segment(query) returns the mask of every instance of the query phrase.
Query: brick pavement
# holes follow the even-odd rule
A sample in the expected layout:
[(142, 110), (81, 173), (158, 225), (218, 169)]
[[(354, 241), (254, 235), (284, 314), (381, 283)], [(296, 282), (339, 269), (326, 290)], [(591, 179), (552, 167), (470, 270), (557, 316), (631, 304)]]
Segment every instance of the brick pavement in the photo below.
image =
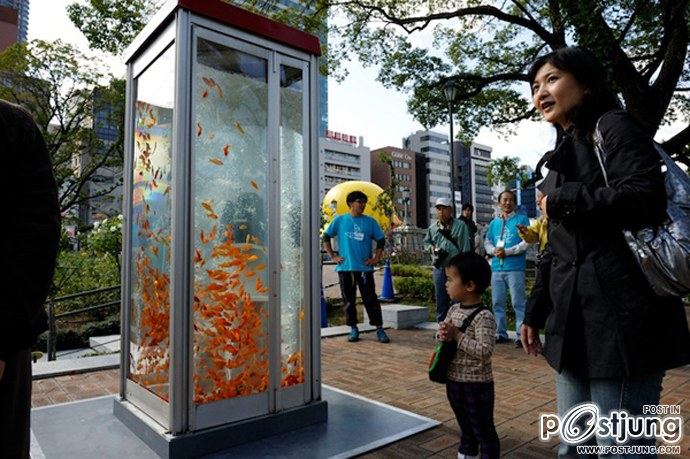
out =
[[(362, 334), (362, 341), (353, 344), (347, 343), (343, 337), (322, 339), (322, 359), (323, 381), (327, 384), (441, 421), (442, 425), (367, 454), (365, 458), (455, 458), (458, 444), (458, 427), (445, 397), (444, 386), (428, 381), (425, 370), (433, 343), (431, 330), (390, 330), (391, 344), (385, 345), (376, 342), (374, 334)], [(545, 443), (538, 440), (538, 418), (540, 413), (556, 411), (553, 372), (542, 359), (528, 356), (511, 345), (499, 345), (494, 355), (494, 373), (496, 385), (496, 402), (495, 417), (504, 457), (528, 458), (555, 457), (556, 440)], [(34, 381), (33, 406), (39, 406), (116, 393), (118, 385), (118, 370), (99, 372)], [(681, 457), (690, 457), (690, 366), (668, 372), (663, 382), (662, 404), (680, 405), (685, 422)]]

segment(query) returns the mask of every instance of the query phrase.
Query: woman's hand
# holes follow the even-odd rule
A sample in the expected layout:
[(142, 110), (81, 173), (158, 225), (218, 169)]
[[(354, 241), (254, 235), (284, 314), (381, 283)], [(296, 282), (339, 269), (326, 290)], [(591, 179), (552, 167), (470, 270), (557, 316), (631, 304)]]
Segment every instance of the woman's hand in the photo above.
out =
[(547, 209), (547, 203), (548, 195), (544, 195), (540, 202), (540, 209), (542, 210), (544, 217), (548, 218)]
[(521, 327), (521, 340), (524, 351), (530, 355), (537, 356), (541, 354), (543, 348), (539, 336), (538, 330), (531, 326), (523, 324)]

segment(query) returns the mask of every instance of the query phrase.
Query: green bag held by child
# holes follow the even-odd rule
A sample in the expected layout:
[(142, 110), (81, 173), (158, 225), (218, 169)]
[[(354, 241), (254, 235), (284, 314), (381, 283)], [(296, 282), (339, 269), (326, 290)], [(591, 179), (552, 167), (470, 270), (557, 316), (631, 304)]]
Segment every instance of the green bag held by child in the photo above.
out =
[[(436, 345), (432, 355), (428, 370), (430, 380), (445, 385), (448, 381), (447, 376), (448, 368), (457, 351), (457, 341), (452, 340), (450, 341), (439, 341)], [(476, 315), (483, 310), (488, 310), (489, 308), (483, 305), (474, 310), (469, 316), (465, 318), (459, 329), (460, 332), (465, 332)]]

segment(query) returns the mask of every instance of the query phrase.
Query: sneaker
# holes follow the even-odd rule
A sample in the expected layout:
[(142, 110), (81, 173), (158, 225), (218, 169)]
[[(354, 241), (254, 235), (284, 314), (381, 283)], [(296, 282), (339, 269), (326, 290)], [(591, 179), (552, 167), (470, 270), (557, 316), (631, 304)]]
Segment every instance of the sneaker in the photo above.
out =
[(501, 344), (508, 343), (509, 341), (509, 339), (505, 337), (499, 336), (496, 339), (496, 344)]
[(388, 343), (391, 341), (390, 340), (383, 328), (379, 328), (376, 332), (377, 338), (379, 342), (384, 343)]
[(519, 349), (522, 349), (522, 345), (521, 340), (515, 340), (515, 347)]
[(348, 342), (355, 342), (359, 341), (359, 330), (356, 328), (352, 328), (350, 334), (349, 332), (348, 339), (347, 337)]

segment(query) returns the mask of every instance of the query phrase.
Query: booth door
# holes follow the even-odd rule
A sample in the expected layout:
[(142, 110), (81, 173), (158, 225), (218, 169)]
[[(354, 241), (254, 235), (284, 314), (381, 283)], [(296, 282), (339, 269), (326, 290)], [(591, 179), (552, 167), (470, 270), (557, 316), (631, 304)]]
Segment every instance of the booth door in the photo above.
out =
[(311, 310), (308, 299), (311, 288), (311, 280), (308, 275), (309, 255), (310, 225), (307, 219), (310, 189), (305, 177), (309, 177), (309, 101), (309, 68), (306, 62), (276, 53), (276, 65), (279, 75), (279, 124), (278, 141), (279, 167), (278, 173), (279, 183), (278, 217), (279, 225), (279, 276), (277, 280), (279, 292), (277, 306), (279, 318), (276, 329), (279, 340), (279, 364), (274, 367), (279, 379), (280, 390), (275, 391), (277, 395), (276, 410), (302, 405), (311, 399), (310, 387), (311, 369), (305, 362), (311, 362), (309, 333), (311, 317)]
[(172, 172), (175, 47), (173, 43), (156, 56), (150, 57), (143, 70), (133, 79), (132, 135), (133, 151), (130, 159), (131, 187), (128, 239), (130, 243), (124, 247), (130, 254), (125, 260), (129, 269), (125, 276), (128, 300), (124, 302), (129, 326), (125, 333), (128, 341), (123, 350), (127, 356), (124, 367), (125, 377), (125, 396), (164, 426), (168, 426), (169, 398), (171, 274), (171, 242)]
[[(277, 52), (200, 28), (194, 28), (191, 107), (192, 139), (191, 145), (192, 183), (191, 196), (193, 268), (192, 329), (192, 425), (197, 429), (271, 413), (284, 407), (304, 404), (305, 277), (304, 182), (302, 175), (307, 145), (306, 118), (298, 116), (307, 107), (302, 85), (305, 74), (299, 66), (282, 65)], [(282, 396), (282, 388), (292, 389), (285, 401)]]

